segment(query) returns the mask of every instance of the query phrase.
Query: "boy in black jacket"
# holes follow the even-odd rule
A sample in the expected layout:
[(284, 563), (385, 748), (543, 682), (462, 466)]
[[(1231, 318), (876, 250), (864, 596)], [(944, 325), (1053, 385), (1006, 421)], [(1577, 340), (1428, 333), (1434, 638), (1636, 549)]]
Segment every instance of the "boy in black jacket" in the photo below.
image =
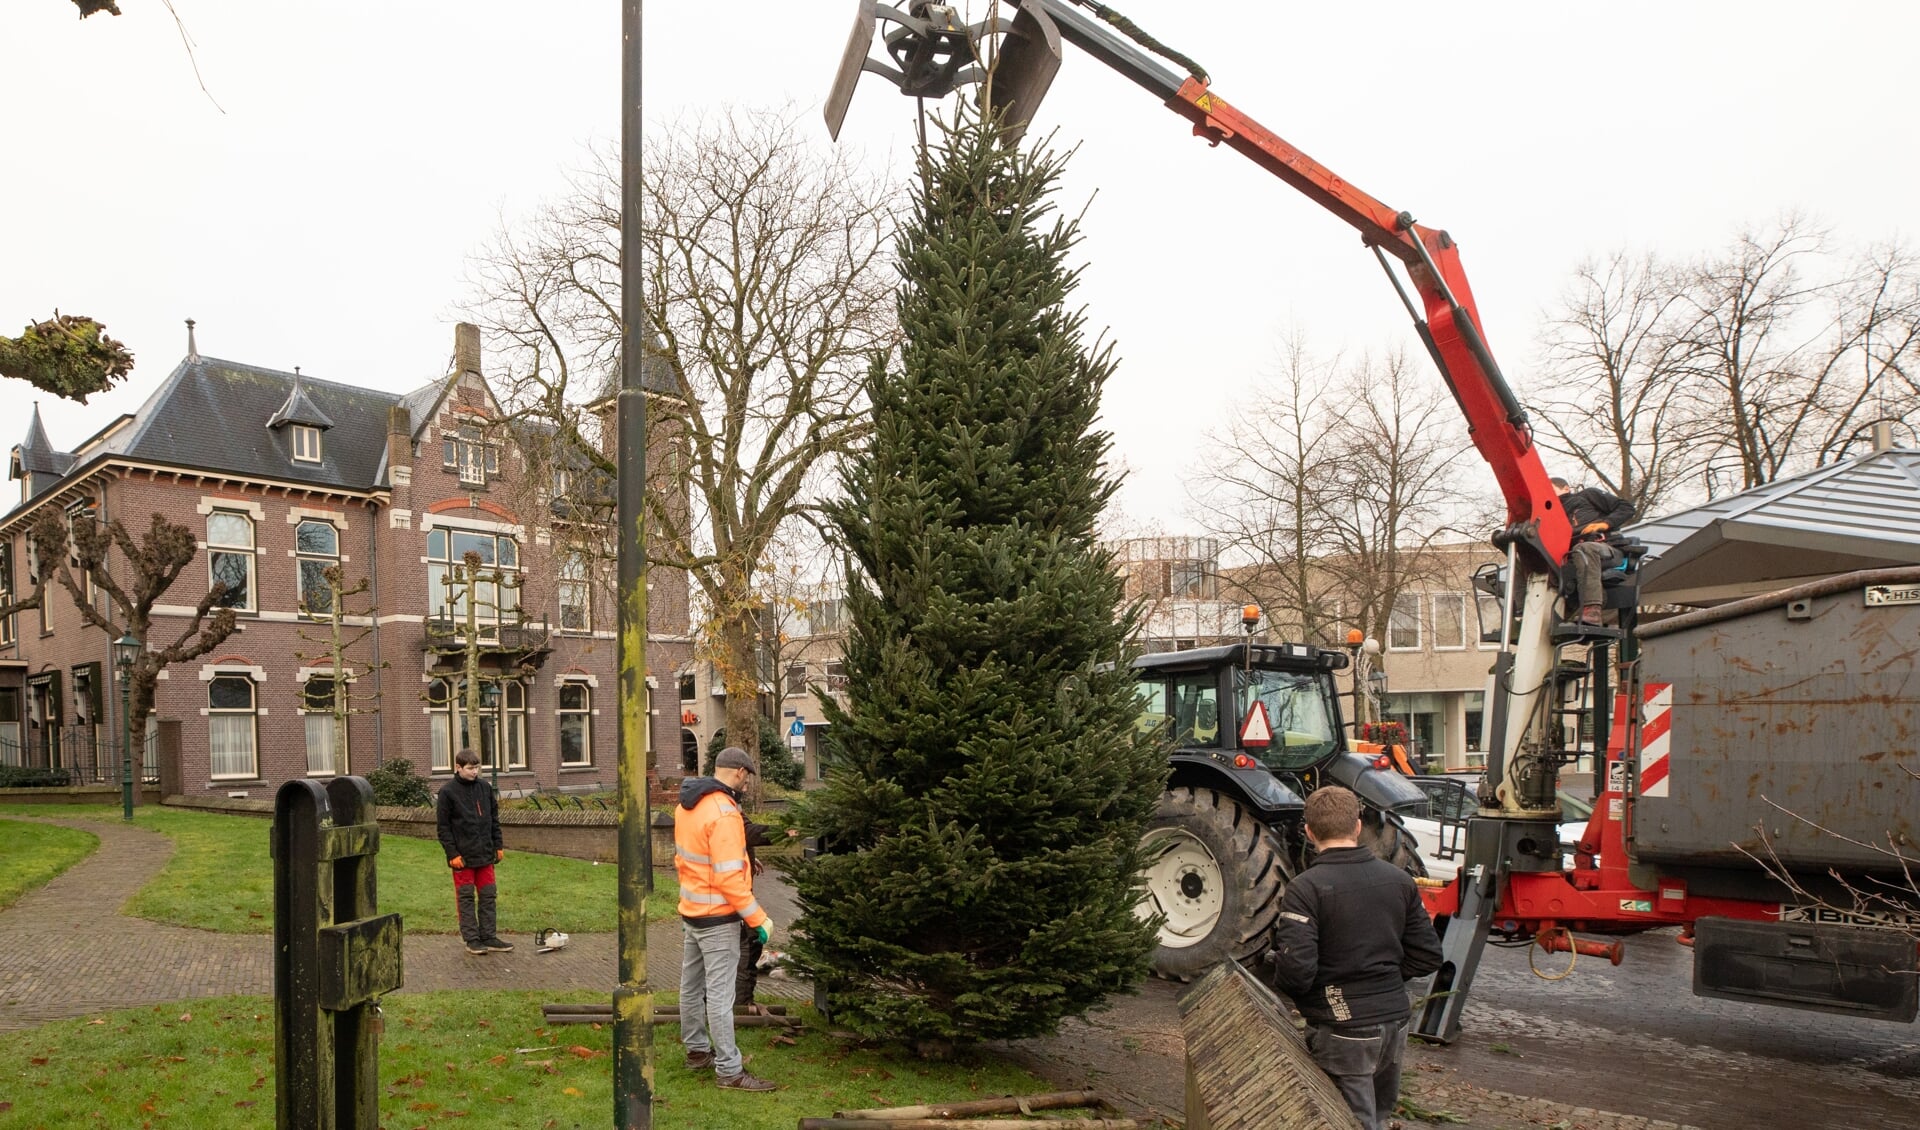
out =
[(1309, 1024), (1307, 1042), (1316, 1062), (1329, 1075), (1365, 1130), (1383, 1130), (1396, 1105), (1410, 1006), (1404, 983), (1438, 969), (1442, 958), (1439, 940), (1410, 875), (1359, 845), (1360, 809), (1356, 794), (1340, 786), (1324, 786), (1309, 795), (1305, 806), (1306, 834), (1319, 851), (1311, 866), (1287, 884), (1276, 929), (1276, 985), (1293, 1000)]
[(504, 858), (496, 794), (490, 783), (480, 779), (480, 759), (472, 750), (463, 748), (455, 757), (455, 778), (442, 787), (437, 798), (437, 833), (453, 872), (459, 927), (469, 955), (511, 951), (514, 947), (497, 935), (495, 865)]

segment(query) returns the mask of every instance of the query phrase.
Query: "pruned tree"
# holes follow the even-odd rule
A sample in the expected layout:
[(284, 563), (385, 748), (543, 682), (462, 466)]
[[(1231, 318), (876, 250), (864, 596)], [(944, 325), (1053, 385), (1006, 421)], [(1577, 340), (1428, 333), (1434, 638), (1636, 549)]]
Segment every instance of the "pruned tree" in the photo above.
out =
[(0, 336), (0, 376), (25, 381), (39, 390), (84, 404), (88, 396), (107, 389), (131, 373), (134, 357), (120, 342), (107, 335), (103, 326), (87, 316), (55, 314), (49, 319), (27, 325), (18, 337)]
[(461, 699), (461, 733), (450, 735), (456, 751), (464, 746), (481, 755), (496, 785), (505, 749), (485, 749), (481, 710), (483, 687), (523, 679), (534, 673), (530, 668), (484, 669), (479, 659), (488, 649), (483, 635), (489, 626), (496, 632), (526, 627), (524, 611), (518, 597), (522, 574), (505, 570), (498, 562), (485, 561), (477, 551), (467, 550), (459, 564), (449, 566), (440, 581), (445, 593), (443, 608), (448, 614), (447, 629), (459, 643), (460, 670), (455, 680)]
[[(157, 641), (152, 609), (199, 553), (196, 536), (190, 528), (153, 514), (148, 528), (137, 540), (117, 518), (104, 524), (84, 512), (67, 512), (48, 506), (36, 520), (27, 535), (33, 552), (30, 568), (33, 592), (0, 614), (41, 606), (53, 584), (66, 592), (86, 623), (116, 638), (124, 632), (145, 644), (129, 669), (129, 733), (141, 734), (152, 711), (156, 681), (164, 668), (204, 656), (225, 641), (235, 631), (235, 612), (219, 605), (227, 590), (225, 583), (214, 583), (187, 617), (185, 626), (168, 642)], [(88, 596), (87, 585), (106, 597), (110, 612), (102, 612)]]
[[(302, 613), (326, 628), (326, 635), (318, 638), (303, 628), (298, 633), (302, 639), (322, 645), (321, 651), (295, 653), (305, 662), (323, 662), (328, 672), (323, 695), (315, 691), (311, 677), (301, 693), (309, 713), (323, 700), (331, 723), (330, 743), (333, 773), (345, 772), (348, 762), (348, 724), (352, 715), (370, 713), (357, 704), (377, 701), (378, 694), (355, 695), (349, 688), (359, 679), (389, 665), (352, 658), (355, 648), (372, 636), (377, 609), (370, 604), (358, 614), (348, 612), (348, 599), (370, 592), (371, 580), (365, 577), (348, 586), (341, 566), (333, 565), (320, 569), (320, 584), (308, 587), (303, 576)], [(349, 624), (349, 618), (360, 620), (360, 624)]]
[[(650, 131), (644, 168), (642, 254), (647, 300), (648, 373), (679, 398), (652, 448), (666, 480), (649, 494), (649, 564), (688, 570), (707, 613), (701, 631), (726, 688), (728, 730), (749, 736), (759, 696), (757, 575), (781, 529), (811, 507), (824, 470), (866, 430), (858, 381), (869, 357), (894, 341), (886, 250), (892, 229), (888, 193), (845, 156), (821, 154), (789, 112), (732, 110)], [(604, 148), (573, 178), (566, 195), (523, 225), (503, 230), (474, 266), (473, 315), (507, 351), (512, 372), (501, 384), (510, 426), (538, 421), (548, 442), (611, 479), (615, 469), (602, 405), (616, 386), (620, 337), (620, 161)]]

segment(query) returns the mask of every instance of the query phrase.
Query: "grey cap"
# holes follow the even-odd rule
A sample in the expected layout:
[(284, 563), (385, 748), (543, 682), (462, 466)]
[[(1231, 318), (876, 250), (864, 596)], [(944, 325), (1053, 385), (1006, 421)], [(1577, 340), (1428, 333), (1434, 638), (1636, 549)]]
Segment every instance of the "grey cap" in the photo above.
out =
[(750, 756), (743, 749), (730, 745), (717, 755), (715, 763), (716, 769), (728, 768), (745, 769), (748, 773), (757, 775), (757, 767)]

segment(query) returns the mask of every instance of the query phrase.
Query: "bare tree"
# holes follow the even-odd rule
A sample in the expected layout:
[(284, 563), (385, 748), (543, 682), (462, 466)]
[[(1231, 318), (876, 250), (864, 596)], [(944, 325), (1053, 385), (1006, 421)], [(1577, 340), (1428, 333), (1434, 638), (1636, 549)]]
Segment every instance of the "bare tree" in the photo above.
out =
[(1461, 434), (1453, 404), (1432, 380), (1416, 372), (1402, 353), (1351, 364), (1315, 357), (1296, 338), (1285, 344), (1282, 369), (1270, 392), (1263, 388), (1242, 420), (1212, 442), (1222, 456), (1202, 471), (1205, 506), (1197, 520), (1247, 562), (1241, 587), (1264, 602), (1277, 630), (1292, 637), (1331, 643), (1337, 626), (1356, 626), (1373, 638), (1384, 636), (1398, 594), (1437, 575), (1441, 567), (1427, 551), (1440, 540), (1460, 536), (1459, 513), (1464, 498), (1453, 475), (1468, 446)]
[(1688, 473), (1692, 447), (1683, 437), (1680, 395), (1683, 385), (1682, 342), (1677, 323), (1681, 299), (1672, 270), (1652, 256), (1617, 252), (1604, 259), (1582, 264), (1547, 329), (1545, 367), (1537, 384), (1544, 445), (1578, 460), (1609, 491), (1632, 502), (1640, 514), (1653, 514)]
[[(304, 661), (324, 661), (327, 670), (326, 711), (331, 720), (330, 749), (332, 773), (343, 773), (348, 767), (348, 725), (351, 715), (369, 713), (355, 704), (377, 699), (377, 695), (355, 695), (349, 690), (353, 681), (389, 664), (383, 663), (377, 665), (350, 657), (355, 648), (372, 635), (376, 608), (370, 606), (359, 614), (348, 613), (347, 601), (371, 590), (371, 579), (364, 577), (349, 587), (339, 565), (322, 568), (320, 585), (307, 589), (302, 599), (302, 612), (327, 627), (326, 636), (317, 637), (302, 629), (298, 633), (302, 639), (322, 645), (321, 652), (295, 654)], [(302, 688), (303, 702), (311, 713), (319, 699), (310, 686)]]
[[(703, 630), (726, 688), (729, 733), (749, 736), (760, 689), (755, 660), (760, 602), (753, 581), (780, 528), (807, 508), (833, 458), (864, 434), (858, 380), (873, 357), (893, 343), (889, 195), (840, 154), (823, 154), (803, 139), (795, 113), (735, 110), (651, 132), (645, 165), (643, 254), (648, 303), (649, 374), (679, 397), (678, 438), (662, 451), (673, 488), (649, 493), (649, 563), (690, 571), (708, 614)], [(504, 400), (516, 418), (542, 421), (558, 446), (575, 452), (612, 480), (604, 422), (589, 409), (615, 386), (620, 336), (620, 202), (618, 154), (600, 149), (564, 197), (519, 229), (503, 231), (476, 265), (475, 315), (515, 357)]]
[[(203, 596), (176, 637), (169, 644), (156, 640), (151, 611), (199, 551), (194, 532), (155, 513), (146, 532), (136, 540), (118, 519), (103, 524), (83, 512), (68, 513), (49, 506), (27, 533), (34, 557), (29, 566), (34, 593), (0, 613), (6, 615), (23, 608), (41, 607), (50, 584), (56, 584), (69, 595), (85, 622), (114, 638), (126, 632), (145, 644), (129, 669), (129, 733), (141, 734), (152, 711), (155, 686), (160, 672), (170, 665), (189, 661), (211, 652), (234, 632), (235, 616), (231, 608), (217, 607), (228, 589), (218, 582)], [(112, 615), (102, 612), (89, 597), (88, 587), (106, 597)], [(113, 562), (113, 550), (119, 549), (120, 563)]]

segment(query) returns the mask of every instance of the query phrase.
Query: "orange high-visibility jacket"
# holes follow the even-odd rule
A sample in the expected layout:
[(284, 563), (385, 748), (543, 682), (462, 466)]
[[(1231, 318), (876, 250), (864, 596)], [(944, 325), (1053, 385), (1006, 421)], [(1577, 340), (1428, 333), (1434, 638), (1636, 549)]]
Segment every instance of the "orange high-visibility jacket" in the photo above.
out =
[(725, 787), (716, 787), (699, 794), (690, 810), (685, 803), (689, 790), (684, 790), (682, 803), (675, 811), (675, 867), (680, 886), (679, 914), (690, 926), (707, 927), (741, 920), (751, 927), (765, 924), (769, 918), (754, 898), (747, 855), (744, 819), (737, 804)]

